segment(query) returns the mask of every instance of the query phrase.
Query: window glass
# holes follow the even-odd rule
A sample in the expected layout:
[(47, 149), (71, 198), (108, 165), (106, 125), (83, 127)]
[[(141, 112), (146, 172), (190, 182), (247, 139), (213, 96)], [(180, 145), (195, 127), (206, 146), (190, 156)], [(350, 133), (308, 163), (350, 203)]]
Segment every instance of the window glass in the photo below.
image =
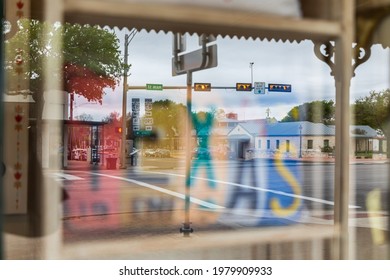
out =
[[(6, 82), (3, 101), (4, 129), (4, 167), (5, 205), (4, 210), (5, 254), (9, 259), (32, 258), (133, 258), (178, 259), (184, 254), (187, 259), (209, 258), (304, 259), (332, 259), (334, 227), (336, 157), (338, 148), (336, 144), (335, 85), (334, 70), (317, 58), (312, 41), (256, 40), (225, 36), (199, 36), (195, 33), (182, 35), (134, 29), (131, 25), (124, 29), (65, 23), (50, 23), (23, 19), (15, 32), (4, 41), (4, 75)], [(370, 59), (357, 69), (351, 85), (350, 166), (350, 210), (351, 216), (350, 259), (386, 259), (386, 232), (388, 211), (389, 167), (389, 109), (389, 51), (373, 45)], [(208, 246), (198, 247), (197, 240), (188, 238), (185, 244), (194, 249), (184, 252), (169, 246), (175, 239), (193, 235)], [(218, 248), (211, 241), (214, 233), (224, 244)], [(44, 238), (45, 246), (36, 246), (39, 238)], [(202, 60), (204, 46), (210, 55)], [(231, 238), (235, 234), (251, 238)], [(281, 232), (281, 240), (273, 240)], [(286, 228), (294, 233), (286, 235)], [(131, 242), (133, 250), (126, 248)]]
[(309, 149), (313, 149), (313, 140), (308, 140), (307, 144), (307, 148)]

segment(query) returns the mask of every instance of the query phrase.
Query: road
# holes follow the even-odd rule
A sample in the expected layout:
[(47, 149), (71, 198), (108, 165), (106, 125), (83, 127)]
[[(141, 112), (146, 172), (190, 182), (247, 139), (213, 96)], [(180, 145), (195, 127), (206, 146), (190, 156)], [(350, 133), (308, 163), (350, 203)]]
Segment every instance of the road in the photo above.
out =
[[(239, 227), (288, 224), (306, 221), (308, 216), (318, 213), (330, 213), (333, 208), (333, 190), (334, 164), (291, 162), (276, 164), (266, 161), (194, 161), (192, 167), (190, 219), (195, 230), (233, 229)], [(64, 170), (64, 186), (70, 197), (64, 203), (63, 212), (65, 241), (73, 241), (85, 238), (118, 238), (131, 234), (144, 235), (177, 232), (184, 220), (185, 196), (185, 175), (184, 161), (175, 159), (150, 159), (142, 161), (142, 166), (121, 170)], [(351, 164), (351, 191), (355, 199), (351, 199), (350, 208), (362, 212), (366, 211), (366, 198), (368, 193), (375, 188), (379, 189), (384, 203), (388, 187), (388, 164)]]

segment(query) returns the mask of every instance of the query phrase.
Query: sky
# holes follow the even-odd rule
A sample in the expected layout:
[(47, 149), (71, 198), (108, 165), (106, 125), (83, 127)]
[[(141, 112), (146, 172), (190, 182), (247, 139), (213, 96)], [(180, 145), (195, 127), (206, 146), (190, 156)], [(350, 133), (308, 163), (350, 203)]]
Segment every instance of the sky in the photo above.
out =
[[(292, 84), (292, 93), (268, 93), (264, 95), (260, 95), (247, 92), (238, 92), (233, 89), (212, 90), (211, 92), (192, 92), (193, 111), (208, 110), (215, 108), (222, 108), (227, 112), (237, 112), (239, 120), (265, 118), (267, 108), (270, 108), (270, 116), (280, 120), (284, 117), (291, 108), (300, 104), (316, 100), (335, 100), (334, 78), (330, 74), (330, 68), (316, 57), (313, 50), (313, 43), (309, 40), (298, 42), (280, 42), (261, 40), (231, 38), (218, 36), (216, 41), (218, 57), (218, 66), (214, 68), (193, 72), (193, 82), (202, 82), (221, 87), (234, 87), (237, 82), (243, 82), (250, 83), (253, 75), (253, 82), (265, 82), (267, 87), (271, 83)], [(128, 60), (131, 65), (130, 74), (128, 78), (128, 86), (144, 86), (148, 84), (161, 84), (165, 86), (186, 86), (186, 75), (172, 76), (172, 33), (139, 31), (129, 44), (129, 55)], [(369, 94), (371, 90), (380, 91), (390, 87), (390, 50), (377, 45), (372, 47), (372, 53), (370, 59), (355, 70), (356, 75), (351, 81), (351, 104), (358, 98)], [(114, 90), (106, 90), (102, 105), (89, 103), (81, 97), (76, 97), (74, 112), (75, 116), (85, 113), (93, 115), (94, 120), (99, 121), (113, 111), (122, 113), (122, 80)], [(186, 89), (178, 90), (149, 91), (145, 90), (128, 90), (127, 107), (129, 113), (132, 98), (141, 98), (141, 104), (146, 97), (155, 100), (167, 99), (185, 104), (186, 100)], [(200, 48), (197, 35), (186, 34), (187, 52), (194, 51)], [(128, 29), (116, 30), (123, 55), (125, 34), (131, 33)], [(249, 66), (253, 61), (253, 69)]]

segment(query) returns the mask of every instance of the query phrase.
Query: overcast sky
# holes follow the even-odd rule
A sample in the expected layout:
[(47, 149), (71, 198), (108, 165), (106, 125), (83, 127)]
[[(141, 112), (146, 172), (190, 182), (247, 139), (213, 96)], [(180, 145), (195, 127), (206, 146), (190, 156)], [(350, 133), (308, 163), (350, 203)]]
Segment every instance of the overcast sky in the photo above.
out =
[[(218, 56), (218, 66), (214, 68), (200, 71), (193, 73), (193, 82), (208, 82), (213, 86), (228, 87), (234, 87), (237, 82), (251, 82), (251, 73), (250, 62), (253, 62), (253, 82), (292, 84), (292, 93), (268, 93), (264, 95), (258, 95), (246, 92), (237, 92), (233, 89), (213, 90), (209, 92), (193, 92), (193, 109), (197, 111), (214, 107), (223, 109), (227, 112), (233, 112), (238, 113), (240, 119), (266, 118), (266, 108), (270, 108), (271, 116), (279, 120), (283, 118), (290, 109), (297, 105), (314, 100), (335, 99), (334, 79), (330, 74), (330, 69), (327, 65), (315, 57), (313, 50), (313, 43), (309, 41), (286, 43), (282, 42), (223, 38), (219, 36), (217, 40)], [(166, 86), (186, 86), (186, 75), (172, 77), (172, 33), (159, 33), (142, 31), (137, 33), (129, 45), (129, 63), (132, 65), (127, 83), (132, 86), (144, 86), (148, 83), (159, 84)], [(366, 95), (373, 90), (379, 91), (390, 87), (390, 66), (389, 49), (385, 50), (379, 46), (373, 46), (371, 59), (357, 68), (356, 75), (352, 80), (351, 93), (351, 103), (357, 98)], [(113, 111), (122, 112), (122, 83), (113, 91), (107, 90), (102, 105), (96, 104), (89, 104), (81, 97), (76, 98), (75, 111), (76, 116), (82, 113), (91, 114), (95, 120), (100, 120)], [(170, 99), (177, 102), (185, 103), (186, 97), (186, 90), (166, 90), (162, 91), (130, 90), (128, 94), (128, 111), (131, 106), (131, 98)], [(187, 34), (187, 51), (197, 50), (199, 48), (197, 35), (191, 36)], [(122, 50), (124, 47), (124, 37), (128, 30), (114, 30), (120, 39)]]

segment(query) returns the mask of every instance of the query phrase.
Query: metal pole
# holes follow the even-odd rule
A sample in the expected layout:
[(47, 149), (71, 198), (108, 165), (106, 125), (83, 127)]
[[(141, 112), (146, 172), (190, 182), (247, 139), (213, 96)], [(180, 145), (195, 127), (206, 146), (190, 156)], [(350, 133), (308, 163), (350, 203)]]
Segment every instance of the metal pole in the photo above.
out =
[(251, 87), (253, 90), (253, 68), (254, 62), (250, 62), (251, 74)]
[(127, 34), (125, 35), (124, 54), (124, 64), (125, 70), (124, 68), (123, 83), (123, 90), (122, 111), (122, 120), (121, 147), (120, 168), (124, 169), (125, 167), (126, 169), (125, 156), (125, 150), (126, 134), (126, 130), (127, 98), (127, 84), (128, 66), (127, 68), (128, 62), (128, 53), (129, 35)]
[(128, 69), (129, 69), (128, 64), (128, 48), (129, 44), (136, 34), (137, 32), (134, 28), (130, 33), (125, 35), (124, 52), (124, 66), (123, 85), (123, 89), (122, 112), (122, 126), (121, 139), (120, 164), (120, 168), (125, 170), (126, 166), (126, 137), (127, 133), (126, 129), (127, 107), (127, 93), (128, 87), (127, 83)]
[(302, 158), (302, 125), (299, 126), (300, 134), (300, 147), (299, 154), (299, 158)]
[(185, 191), (185, 220), (182, 227), (180, 231), (186, 238), (194, 231), (191, 227), (190, 216), (190, 198), (191, 176), (191, 159), (192, 137), (191, 133), (192, 129), (192, 72), (188, 70), (187, 75), (187, 123), (186, 136), (187, 140), (186, 153), (186, 168)]
[(74, 93), (70, 93), (70, 120), (73, 120), (73, 114), (74, 98)]

